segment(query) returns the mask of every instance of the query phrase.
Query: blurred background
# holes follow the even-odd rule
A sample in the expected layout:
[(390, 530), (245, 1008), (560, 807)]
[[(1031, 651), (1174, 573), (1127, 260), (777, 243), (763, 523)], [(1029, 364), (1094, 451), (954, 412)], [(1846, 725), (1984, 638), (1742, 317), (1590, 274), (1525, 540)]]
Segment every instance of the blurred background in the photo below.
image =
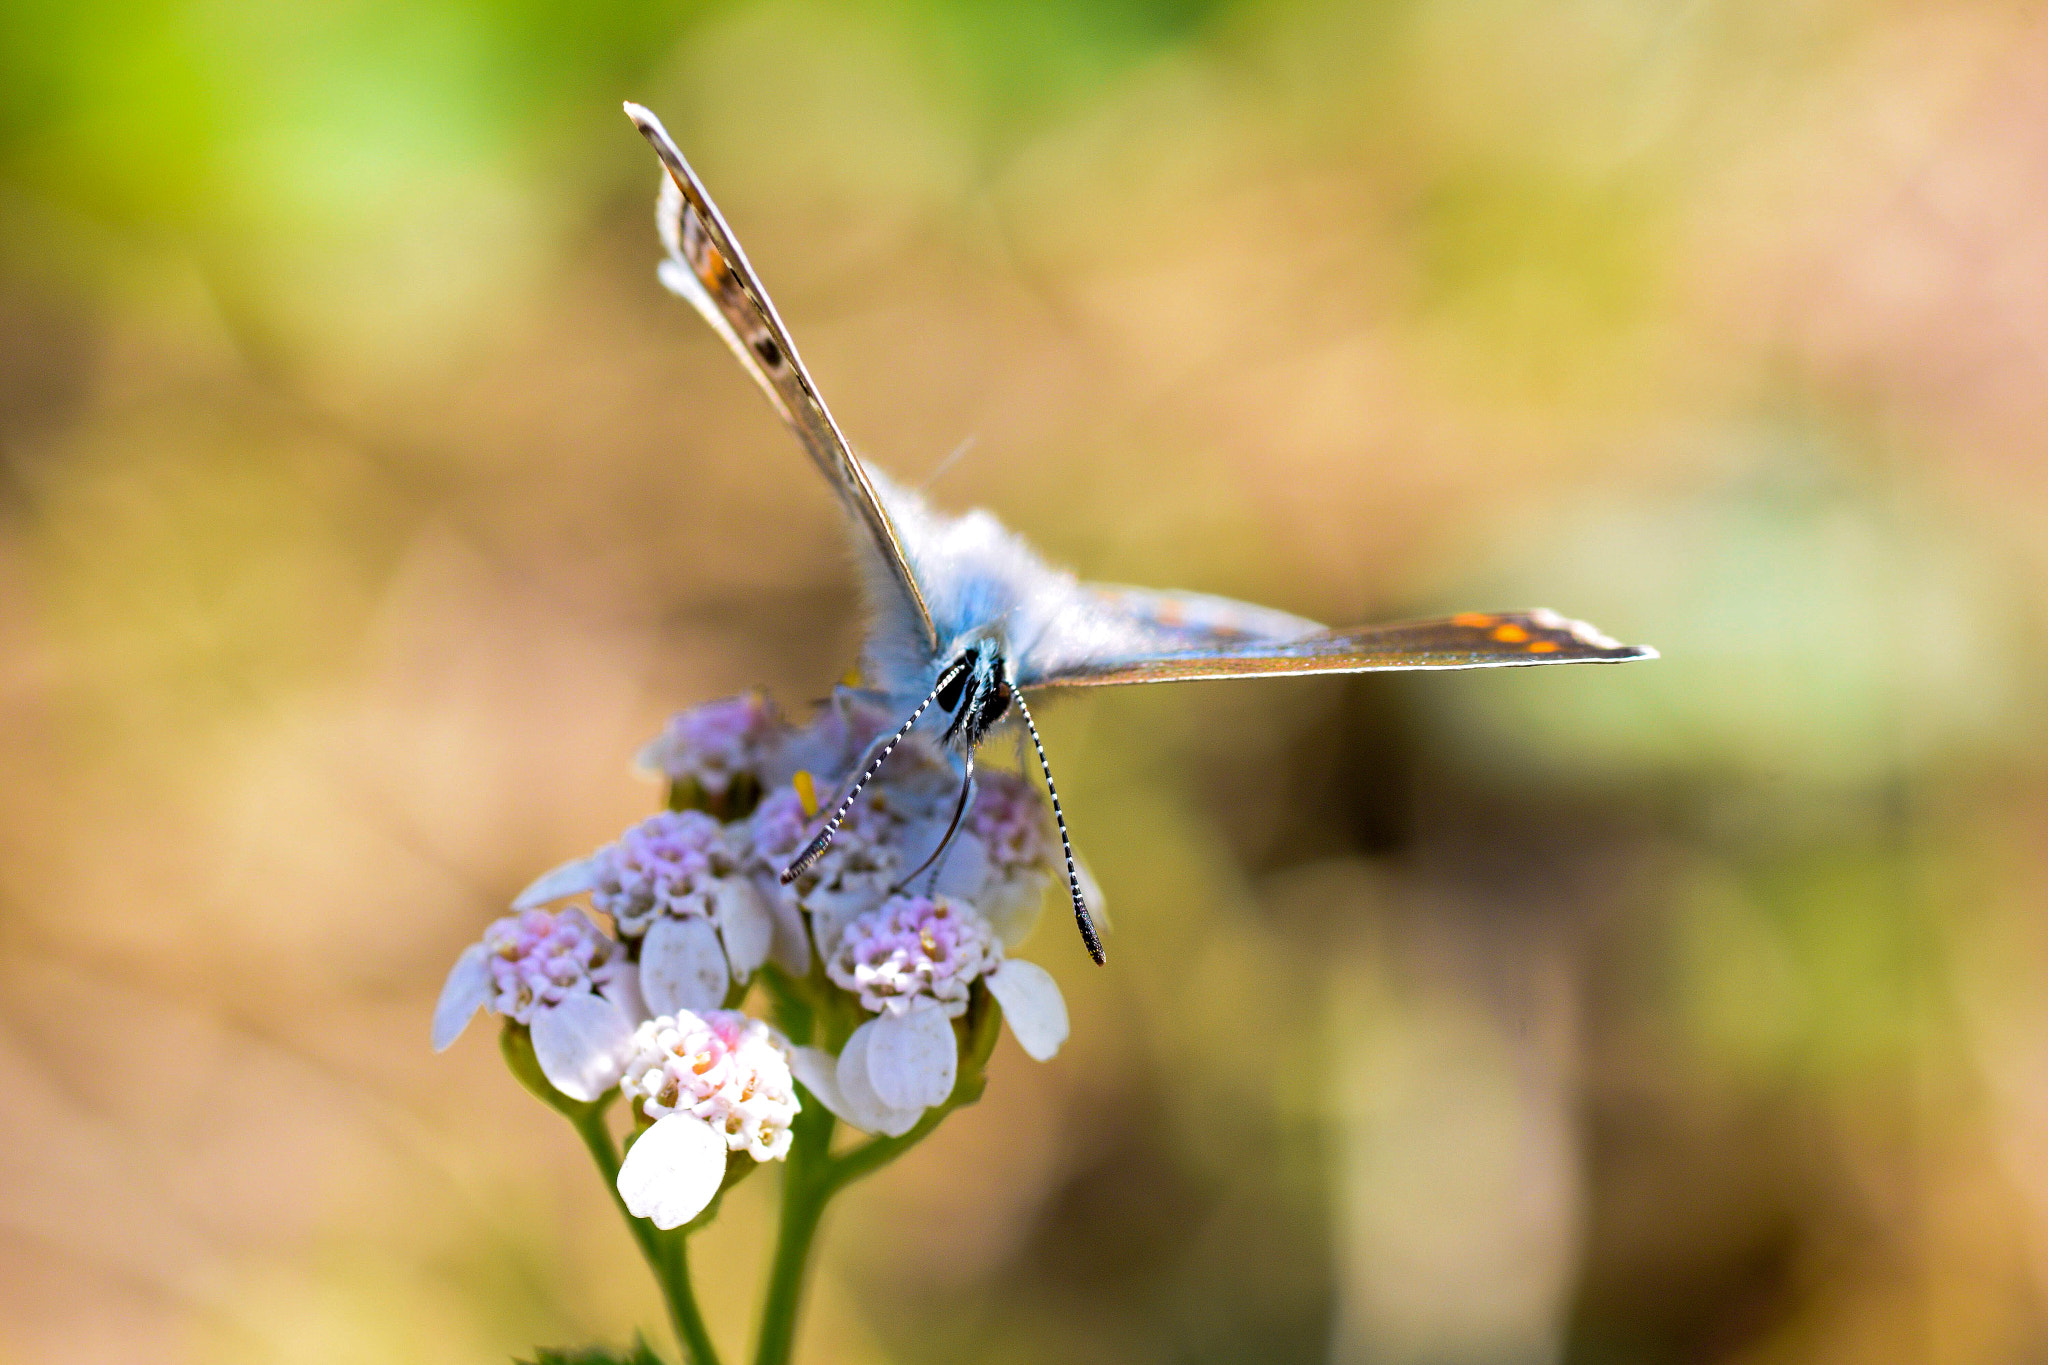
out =
[[(1062, 796), (1115, 919), (1104, 971), (1054, 913), (1028, 948), (1068, 992), (1075, 1035), (1046, 1067), (1003, 1044), (986, 1101), (836, 1209), (799, 1352), (807, 1362), (1968, 1362), (2048, 1359), (2048, 654), (2048, 31), (2031, 5), (1860, 0), (1015, 0), (568, 6), (536, 0), (4, 0), (0, 103), (0, 1361), (471, 1362), (662, 1327), (657, 1298), (569, 1130), (509, 1080), (484, 1029), (434, 1057), (426, 1020), (448, 963), (536, 872), (606, 841), (658, 800), (628, 762), (671, 710), (763, 683), (797, 713), (852, 662), (859, 630), (834, 507), (812, 470), (705, 326), (655, 284), (654, 160), (618, 110), (627, 96), (658, 110), (723, 204), (856, 444), (913, 482), (946, 506), (985, 506), (1087, 576), (1225, 592), (1336, 622), (1546, 604), (1665, 651), (1651, 666), (1129, 689), (1043, 708)], [(773, 1191), (751, 1181), (696, 1248), (715, 1329), (734, 1352), (749, 1334)]]

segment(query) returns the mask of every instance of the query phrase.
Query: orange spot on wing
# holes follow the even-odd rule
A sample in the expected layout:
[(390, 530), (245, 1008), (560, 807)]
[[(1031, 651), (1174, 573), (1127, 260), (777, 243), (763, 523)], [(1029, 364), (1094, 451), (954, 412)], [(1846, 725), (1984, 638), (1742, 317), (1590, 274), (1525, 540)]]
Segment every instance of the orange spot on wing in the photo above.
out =
[(1487, 613), (1460, 613), (1452, 618), (1452, 624), (1459, 626), (1476, 629), (1486, 629), (1492, 627), (1495, 622), (1495, 618)]
[(1529, 633), (1521, 627), (1510, 623), (1499, 625), (1492, 633), (1494, 639), (1503, 643), (1519, 644), (1529, 640)]
[(1527, 647), (1527, 652), (1534, 653), (1546, 653), (1555, 652), (1560, 648), (1556, 641), (1538, 640), (1530, 643)]

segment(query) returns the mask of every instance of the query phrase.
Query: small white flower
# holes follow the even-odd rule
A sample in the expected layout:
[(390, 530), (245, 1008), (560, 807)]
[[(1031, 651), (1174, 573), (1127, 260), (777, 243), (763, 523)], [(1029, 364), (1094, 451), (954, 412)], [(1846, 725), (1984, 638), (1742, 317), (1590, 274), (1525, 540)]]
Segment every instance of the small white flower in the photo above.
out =
[(984, 980), (1025, 1052), (1040, 1061), (1053, 1056), (1069, 1031), (1064, 1002), (1051, 976), (1033, 964), (1004, 958), (1000, 942), (970, 905), (943, 897), (897, 897), (851, 921), (826, 964), (828, 976), (878, 1016), (856, 1028), (836, 1061), (807, 1048), (794, 1053), (797, 1074), (828, 1109), (858, 1128), (893, 1135), (908, 1131), (925, 1109), (943, 1102), (952, 1093), (958, 1073), (958, 1040), (952, 1021), (966, 1011), (973, 981)]
[(620, 1089), (654, 1123), (633, 1142), (618, 1173), (618, 1189), (630, 1212), (666, 1229), (683, 1225), (703, 1210), (721, 1186), (729, 1152), (747, 1152), (755, 1161), (781, 1160), (789, 1151), (792, 1121), (800, 1109), (788, 1059), (765, 1024), (736, 1011), (712, 1010), (698, 1014), (684, 1010), (647, 1021), (633, 1034), (631, 1059), (624, 1066)]
[(711, 797), (722, 797), (739, 777), (760, 778), (762, 766), (782, 740), (786, 728), (763, 693), (758, 690), (699, 706), (672, 717), (662, 734), (642, 749), (636, 762), (645, 771), (662, 774), (674, 781), (692, 781)]
[(481, 1007), (529, 1028), (537, 1060), (551, 1084), (571, 1098), (590, 1102), (617, 1083), (635, 1023), (644, 1015), (636, 970), (620, 944), (603, 934), (581, 911), (573, 908), (557, 913), (531, 909), (499, 920), (487, 928), (481, 941), (463, 952), (448, 976), (433, 1019), (432, 1040), (435, 1051), (444, 1050), (458, 1038)]

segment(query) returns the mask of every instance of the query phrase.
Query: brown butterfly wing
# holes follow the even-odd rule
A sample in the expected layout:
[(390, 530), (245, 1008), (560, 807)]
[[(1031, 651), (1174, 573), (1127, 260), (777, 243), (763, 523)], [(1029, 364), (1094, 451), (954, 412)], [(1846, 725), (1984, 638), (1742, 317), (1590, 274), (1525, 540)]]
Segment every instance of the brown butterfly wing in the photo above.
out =
[[(1313, 630), (1283, 638), (1246, 633), (1255, 623), (1269, 620), (1264, 609), (1229, 603), (1244, 610), (1235, 619), (1194, 626), (1178, 618), (1173, 606), (1184, 595), (1114, 590), (1091, 606), (1098, 612), (1116, 611), (1124, 622), (1100, 618), (1080, 628), (1079, 649), (1064, 649), (1058, 637), (1042, 642), (1035, 653), (1038, 665), (1021, 670), (1020, 683), (1028, 687), (1075, 687), (1282, 675), (1418, 670), (1452, 670), (1568, 663), (1615, 663), (1658, 657), (1654, 648), (1619, 644), (1588, 625), (1546, 610), (1476, 613), (1380, 626)], [(1138, 644), (1134, 649), (1107, 645), (1120, 637)]]
[(873, 546), (922, 626), (929, 647), (938, 647), (930, 612), (897, 533), (867, 473), (832, 417), (751, 265), (710, 197), (659, 121), (649, 110), (628, 102), (624, 110), (658, 153), (669, 175), (658, 210), (658, 224), (670, 254), (660, 273), (665, 285), (691, 302), (726, 342), (767, 395), (872, 540)]

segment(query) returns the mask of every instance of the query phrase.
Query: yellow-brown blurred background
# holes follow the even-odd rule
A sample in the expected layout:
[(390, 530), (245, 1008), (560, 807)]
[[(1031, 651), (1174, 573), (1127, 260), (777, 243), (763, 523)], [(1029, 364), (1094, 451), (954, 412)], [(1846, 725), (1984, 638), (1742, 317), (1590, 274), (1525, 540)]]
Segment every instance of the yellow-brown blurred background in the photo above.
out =
[[(855, 442), (912, 482), (974, 439), (931, 488), (945, 506), (984, 505), (1088, 576), (1225, 591), (1334, 621), (1544, 603), (1666, 652), (1629, 669), (1144, 688), (1045, 708), (1062, 795), (1115, 916), (1109, 968), (1092, 969), (1060, 914), (1028, 946), (1069, 993), (1075, 1035), (1046, 1067), (1003, 1045), (987, 1100), (836, 1211), (800, 1351), (808, 1362), (1978, 1362), (2048, 1356), (2048, 657), (2048, 27), (2024, 5), (1684, 0), (1024, 0), (577, 6), (536, 0), (6, 0), (0, 39), (0, 1361), (453, 1362), (659, 1327), (659, 1303), (570, 1133), (504, 1074), (485, 1028), (433, 1057), (426, 1020), (447, 963), (531, 874), (604, 841), (656, 801), (628, 760), (671, 710), (763, 682), (796, 710), (850, 663), (859, 633), (832, 502), (753, 388), (653, 274), (655, 164), (617, 105), (652, 104), (721, 199)], [(696, 1249), (716, 1331), (736, 1351), (749, 1330), (772, 1182), (752, 1181)]]

